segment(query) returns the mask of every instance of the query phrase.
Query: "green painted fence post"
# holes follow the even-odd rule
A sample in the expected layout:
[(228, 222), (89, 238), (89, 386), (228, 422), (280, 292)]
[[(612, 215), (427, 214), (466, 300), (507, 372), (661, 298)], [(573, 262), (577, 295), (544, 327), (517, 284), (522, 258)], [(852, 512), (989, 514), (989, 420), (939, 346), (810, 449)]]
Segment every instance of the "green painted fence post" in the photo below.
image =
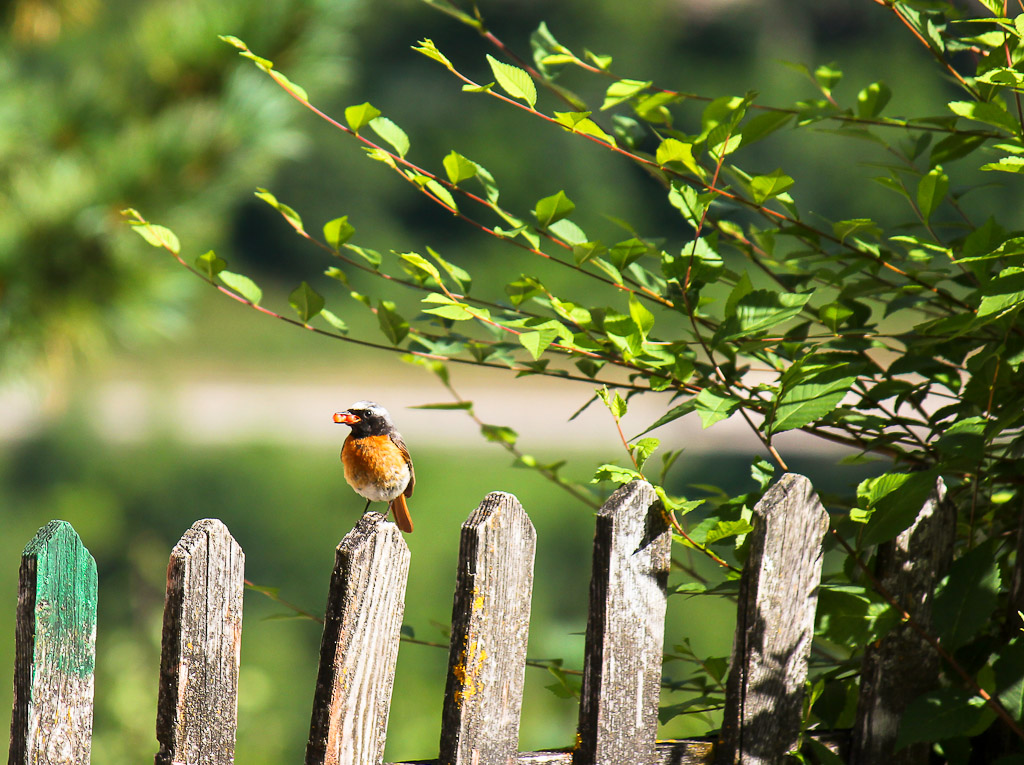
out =
[(89, 763), (92, 731), (97, 599), (96, 563), (69, 522), (54, 520), (42, 528), (24, 549), (20, 571), (16, 634), (16, 658), (9, 763), (15, 765), (70, 763)]

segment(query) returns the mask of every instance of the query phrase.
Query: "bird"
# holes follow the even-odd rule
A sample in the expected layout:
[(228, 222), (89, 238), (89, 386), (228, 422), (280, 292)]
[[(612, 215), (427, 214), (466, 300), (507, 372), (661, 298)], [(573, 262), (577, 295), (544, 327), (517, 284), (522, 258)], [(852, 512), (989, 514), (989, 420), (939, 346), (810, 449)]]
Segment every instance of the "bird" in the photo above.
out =
[(364, 514), (372, 502), (387, 502), (398, 526), (404, 533), (412, 533), (413, 525), (406, 498), (412, 496), (415, 483), (415, 474), (411, 457), (401, 435), (395, 427), (387, 410), (377, 403), (365, 400), (357, 402), (344, 411), (337, 412), (332, 416), (335, 423), (350, 425), (351, 431), (344, 443), (340, 455), (346, 481), (356, 493), (367, 499)]

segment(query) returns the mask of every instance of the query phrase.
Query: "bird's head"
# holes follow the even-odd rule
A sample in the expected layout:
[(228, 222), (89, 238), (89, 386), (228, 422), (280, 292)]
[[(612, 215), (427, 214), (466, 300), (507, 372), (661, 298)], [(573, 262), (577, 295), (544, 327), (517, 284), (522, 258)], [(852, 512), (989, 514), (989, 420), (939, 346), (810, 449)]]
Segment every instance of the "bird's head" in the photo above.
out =
[(358, 401), (345, 411), (337, 412), (332, 416), (335, 423), (350, 425), (355, 436), (384, 435), (389, 434), (393, 428), (393, 424), (386, 409), (377, 403), (370, 401)]

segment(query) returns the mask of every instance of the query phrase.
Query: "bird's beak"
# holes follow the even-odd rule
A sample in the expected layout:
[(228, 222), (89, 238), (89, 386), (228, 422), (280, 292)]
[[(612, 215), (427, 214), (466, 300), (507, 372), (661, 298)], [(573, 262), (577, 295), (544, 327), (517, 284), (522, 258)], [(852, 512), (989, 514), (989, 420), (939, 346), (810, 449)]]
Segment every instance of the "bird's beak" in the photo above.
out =
[(346, 424), (352, 425), (360, 421), (360, 419), (357, 415), (347, 411), (337, 412), (333, 415), (333, 423)]

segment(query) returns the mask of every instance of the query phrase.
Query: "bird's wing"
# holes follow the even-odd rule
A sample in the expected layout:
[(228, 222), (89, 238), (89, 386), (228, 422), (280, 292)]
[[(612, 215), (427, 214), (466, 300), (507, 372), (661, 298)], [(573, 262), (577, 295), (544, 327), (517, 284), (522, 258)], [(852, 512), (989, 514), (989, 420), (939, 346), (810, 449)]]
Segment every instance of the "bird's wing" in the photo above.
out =
[(410, 480), (404, 492), (405, 497), (412, 497), (415, 481), (415, 474), (413, 464), (408, 450), (400, 434), (392, 430), (390, 437), (392, 441), (399, 449), (403, 456), (410, 471)]

